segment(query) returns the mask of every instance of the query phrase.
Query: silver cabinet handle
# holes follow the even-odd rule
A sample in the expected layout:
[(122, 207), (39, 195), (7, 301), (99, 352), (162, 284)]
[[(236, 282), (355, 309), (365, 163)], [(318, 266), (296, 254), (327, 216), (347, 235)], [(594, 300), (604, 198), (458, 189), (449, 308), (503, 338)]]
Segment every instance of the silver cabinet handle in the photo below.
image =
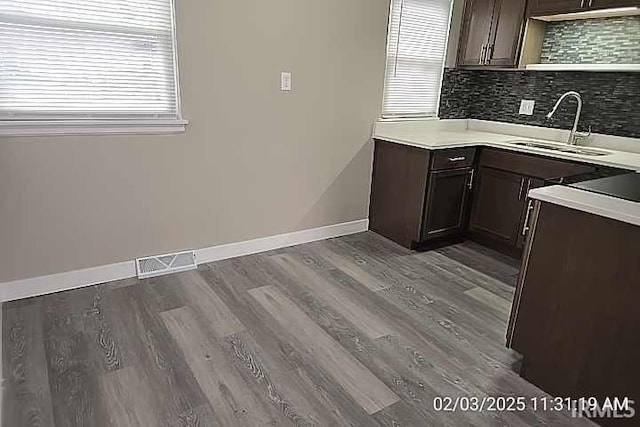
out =
[(470, 177), (469, 181), (468, 188), (471, 189), (473, 188), (475, 175), (475, 171), (474, 169), (470, 169), (472, 170), (468, 173), (470, 173)]
[(522, 200), (522, 194), (525, 182), (525, 177), (521, 178), (520, 189), (519, 188), (518, 200)]
[(589, 0), (589, 7), (592, 7), (593, 0)]
[(466, 160), (466, 157), (455, 157), (447, 159), (451, 162), (457, 162)]
[(533, 200), (529, 200), (526, 217), (525, 219), (524, 226), (522, 232), (522, 236), (526, 236), (527, 232), (530, 230), (529, 223), (531, 213), (534, 207), (533, 206)]
[(581, 6), (579, 7), (583, 8), (584, 6), (584, 4), (585, 0), (581, 0)]
[(491, 58), (492, 60), (494, 45), (492, 44), (488, 44), (487, 47), (484, 64), (490, 64)]
[(485, 56), (487, 48), (487, 46), (486, 44), (482, 44), (481, 49), (481, 51), (479, 59), (479, 65), (483, 65), (485, 60)]

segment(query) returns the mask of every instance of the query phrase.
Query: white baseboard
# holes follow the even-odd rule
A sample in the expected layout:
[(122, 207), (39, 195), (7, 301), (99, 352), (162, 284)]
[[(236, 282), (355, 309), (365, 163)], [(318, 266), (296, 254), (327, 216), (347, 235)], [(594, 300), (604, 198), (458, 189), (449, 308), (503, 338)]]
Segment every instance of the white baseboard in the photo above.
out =
[[(111, 281), (135, 277), (136, 273), (135, 260), (124, 262), (50, 275), (8, 282), (0, 283), (0, 302), (10, 301), (104, 283)], [(280, 248), (362, 232), (368, 229), (368, 219), (354, 221), (278, 235), (240, 242), (200, 249), (196, 251), (196, 261), (200, 264), (252, 254)]]
[(312, 229), (240, 242), (196, 250), (196, 259), (198, 264), (207, 263), (266, 251), (321, 240), (362, 232), (368, 230), (368, 219), (338, 224)]
[(27, 298), (40, 295), (78, 288), (137, 276), (136, 275), (135, 261), (129, 261), (120, 263), (101, 266), (61, 273), (14, 281), (10, 282), (0, 283), (0, 302), (3, 302)]

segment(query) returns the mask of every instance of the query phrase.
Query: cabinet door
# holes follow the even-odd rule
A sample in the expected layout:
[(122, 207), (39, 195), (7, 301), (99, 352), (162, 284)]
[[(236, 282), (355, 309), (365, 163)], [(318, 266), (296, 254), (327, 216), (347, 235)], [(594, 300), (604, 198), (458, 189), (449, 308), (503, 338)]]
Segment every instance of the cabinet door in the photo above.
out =
[(462, 232), (466, 226), (468, 199), (473, 171), (471, 168), (458, 169), (432, 172), (429, 176), (428, 187), (422, 226), (421, 240), (426, 240), (438, 237)]
[(501, 66), (516, 66), (524, 20), (526, 0), (498, 0), (496, 10), (497, 15), (496, 24), (491, 39), (487, 56), (490, 65)]
[(589, 0), (530, 0), (527, 15), (530, 16), (539, 16), (543, 15), (567, 13), (585, 10)]
[(521, 221), (521, 216), (525, 203), (523, 195), (527, 179), (521, 175), (482, 166), (479, 170), (478, 182), (474, 198), (474, 203), (470, 225), (470, 229), (494, 241), (506, 244), (512, 247), (516, 245)]
[(466, 4), (463, 25), (463, 30), (459, 50), (458, 65), (483, 65), (483, 61), (489, 42), (489, 37), (492, 30), (495, 0), (468, 0)]

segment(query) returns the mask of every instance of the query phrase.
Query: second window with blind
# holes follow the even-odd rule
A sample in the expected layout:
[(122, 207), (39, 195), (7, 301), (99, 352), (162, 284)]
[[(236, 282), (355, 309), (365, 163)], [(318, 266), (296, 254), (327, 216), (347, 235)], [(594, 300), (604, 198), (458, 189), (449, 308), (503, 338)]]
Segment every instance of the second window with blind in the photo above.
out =
[(437, 117), (439, 95), (441, 87), (451, 13), (451, 0), (392, 0), (389, 26), (383, 109), (383, 118), (420, 117)]

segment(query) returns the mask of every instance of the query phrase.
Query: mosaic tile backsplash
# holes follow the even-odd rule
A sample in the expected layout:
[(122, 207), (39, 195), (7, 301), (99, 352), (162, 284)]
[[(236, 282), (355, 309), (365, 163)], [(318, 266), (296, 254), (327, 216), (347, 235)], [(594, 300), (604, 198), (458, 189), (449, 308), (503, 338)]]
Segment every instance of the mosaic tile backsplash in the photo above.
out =
[[(576, 103), (573, 99), (566, 100), (558, 111), (553, 121), (548, 121), (545, 117), (560, 96), (566, 91), (575, 90), (582, 95), (584, 103), (580, 129), (585, 131), (591, 124), (593, 132), (615, 135), (640, 138), (640, 73), (586, 72), (561, 71), (557, 72), (537, 71), (502, 71), (451, 69), (446, 69), (444, 74), (440, 110), (440, 118), (471, 118), (567, 129), (572, 127), (575, 115)], [(536, 100), (533, 116), (518, 115), (521, 99)]]
[(640, 16), (627, 16), (625, 17), (575, 20), (571, 21), (551, 22), (547, 24), (546, 33), (543, 42), (540, 62), (544, 63), (599, 64), (635, 64), (640, 63)]

